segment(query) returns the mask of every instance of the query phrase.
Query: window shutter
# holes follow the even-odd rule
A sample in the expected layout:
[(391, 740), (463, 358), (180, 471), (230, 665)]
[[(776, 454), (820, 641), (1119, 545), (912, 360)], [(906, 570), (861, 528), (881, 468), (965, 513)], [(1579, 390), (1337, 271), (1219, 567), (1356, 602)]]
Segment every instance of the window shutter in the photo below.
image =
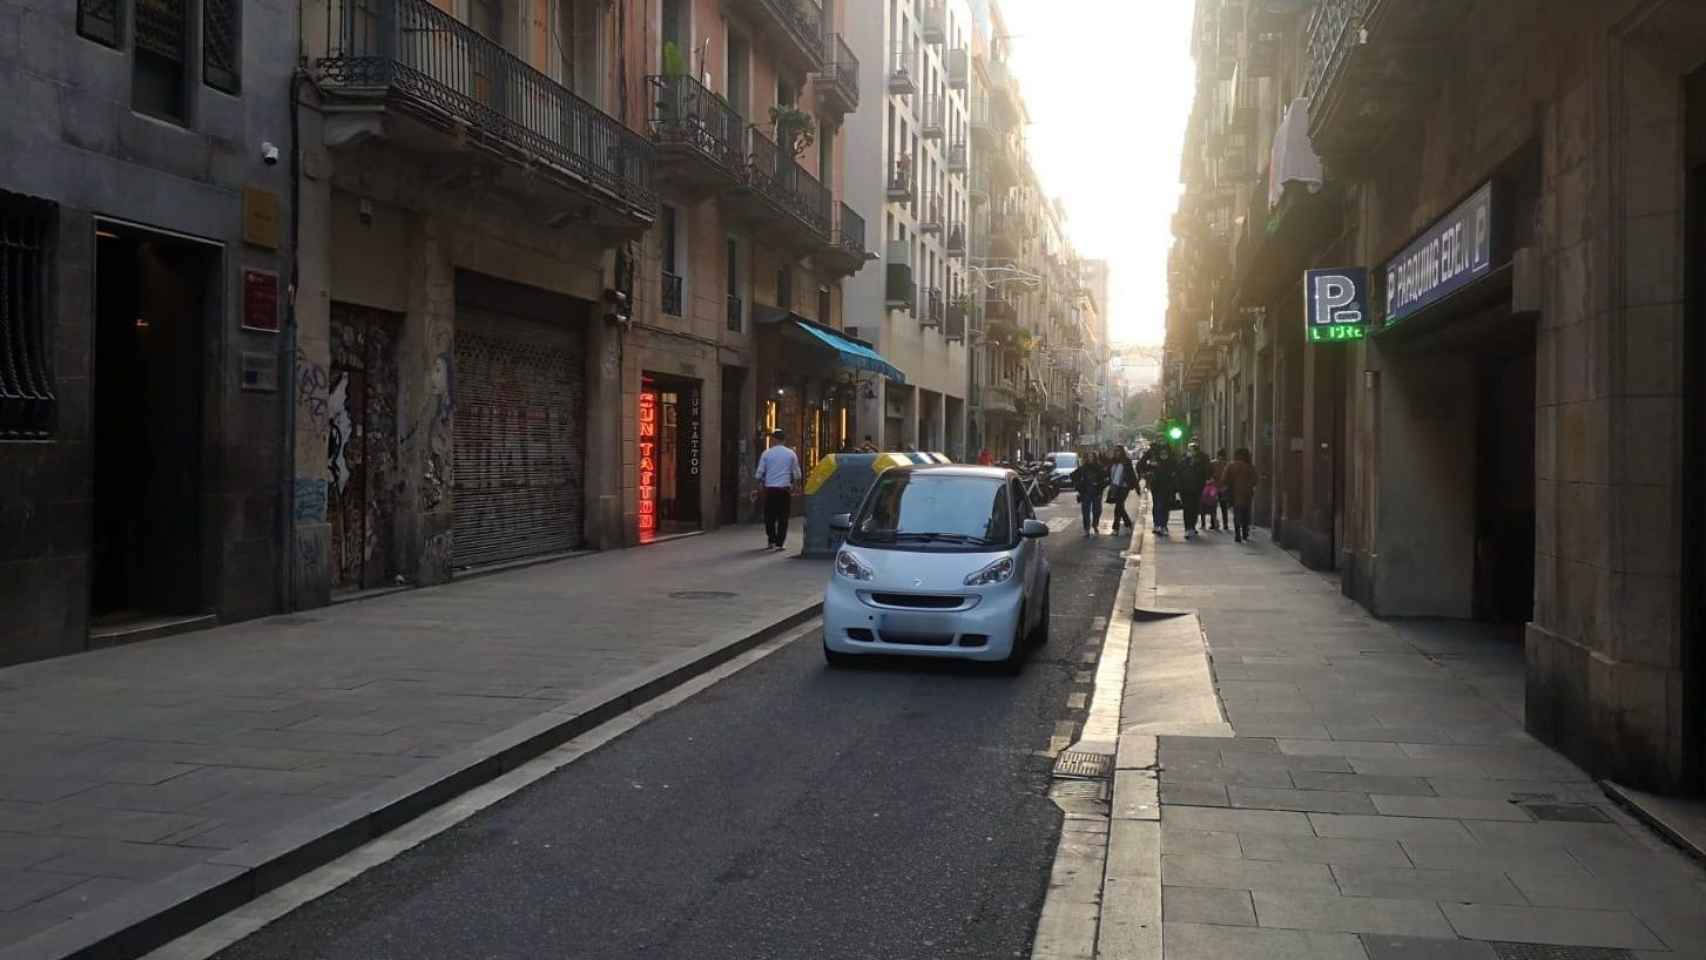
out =
[(240, 19), (240, 0), (203, 0), (203, 78), (207, 86), (234, 95), (240, 92), (241, 24)]
[(124, 16), (123, 0), (78, 0), (77, 32), (86, 38), (114, 48), (121, 47)]

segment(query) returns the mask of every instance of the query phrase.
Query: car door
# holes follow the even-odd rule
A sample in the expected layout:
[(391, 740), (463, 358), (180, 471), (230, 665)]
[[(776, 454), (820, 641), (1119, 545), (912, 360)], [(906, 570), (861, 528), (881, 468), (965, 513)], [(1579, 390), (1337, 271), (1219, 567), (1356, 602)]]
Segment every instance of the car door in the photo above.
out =
[[(1016, 557), (1022, 581), (1027, 610), (1031, 616), (1036, 616), (1038, 612), (1030, 601), (1035, 596), (1039, 585), (1038, 579), (1040, 543), (1037, 539), (1026, 538), (1019, 535), (1025, 521), (1035, 518), (1034, 508), (1019, 482), (1016, 478), (1009, 483), (1010, 499), (1013, 505), (1013, 536), (1017, 542)], [(1032, 625), (1026, 624), (1027, 629)]]

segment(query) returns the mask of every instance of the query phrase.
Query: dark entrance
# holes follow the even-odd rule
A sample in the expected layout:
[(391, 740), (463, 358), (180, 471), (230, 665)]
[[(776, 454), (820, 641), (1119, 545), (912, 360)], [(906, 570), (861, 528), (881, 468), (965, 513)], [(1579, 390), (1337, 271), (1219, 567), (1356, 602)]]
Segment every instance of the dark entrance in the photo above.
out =
[(97, 227), (96, 296), (93, 403), (93, 505), (91, 607), (96, 630), (160, 615), (196, 614), (205, 611), (202, 521), (203, 389), (202, 357), (210, 295), (222, 261), (218, 248), (102, 221)]
[(398, 466), (397, 429), (398, 368), (397, 343), (402, 324), (399, 315), (336, 302), (331, 309), (331, 376), (327, 405), (329, 481), (327, 507), (331, 536), (333, 590), (353, 590), (389, 584), (398, 572), (393, 546)]
[(1687, 78), (1687, 248), (1685, 258), (1685, 321), (1683, 325), (1683, 446), (1681, 515), (1677, 530), (1680, 541), (1681, 581), (1681, 652), (1685, 687), (1683, 698), (1692, 708), (1683, 715), (1684, 788), (1698, 792), (1706, 790), (1706, 545), (1697, 533), (1706, 523), (1706, 499), (1692, 494), (1690, 480), (1706, 475), (1706, 68)]
[(700, 494), (704, 463), (703, 394), (701, 381), (648, 373), (643, 375), (638, 416), (638, 448), (639, 538), (641, 542), (700, 529)]
[(1508, 624), (1525, 624), (1532, 618), (1535, 568), (1535, 355), (1532, 326), (1515, 325), (1504, 330), (1505, 340), (1490, 342), (1478, 362), (1476, 443), (1477, 447), (1474, 606), (1476, 619)]
[(725, 366), (721, 368), (721, 415), (719, 432), (721, 451), (720, 476), (720, 523), (730, 526), (739, 522), (741, 462), (741, 443), (746, 434), (743, 424), (741, 395), (744, 382), (744, 372), (741, 368)]

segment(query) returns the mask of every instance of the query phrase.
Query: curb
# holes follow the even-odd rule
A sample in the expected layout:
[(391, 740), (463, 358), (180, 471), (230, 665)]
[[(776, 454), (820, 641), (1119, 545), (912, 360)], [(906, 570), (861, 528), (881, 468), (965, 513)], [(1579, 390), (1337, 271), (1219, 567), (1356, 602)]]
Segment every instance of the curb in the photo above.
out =
[(711, 641), (593, 691), (449, 756), (433, 760), (366, 793), (166, 877), (143, 888), (0, 950), (0, 960), (128, 960), (146, 953), (338, 857), (464, 793), (820, 615), (821, 600), (734, 641)]

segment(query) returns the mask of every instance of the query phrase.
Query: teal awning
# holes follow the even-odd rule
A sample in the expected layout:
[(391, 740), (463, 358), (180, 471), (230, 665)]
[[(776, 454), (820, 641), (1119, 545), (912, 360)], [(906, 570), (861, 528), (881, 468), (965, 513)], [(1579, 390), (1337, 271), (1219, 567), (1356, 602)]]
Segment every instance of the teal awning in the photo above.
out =
[(815, 343), (833, 350), (838, 356), (841, 366), (881, 374), (896, 383), (904, 385), (906, 381), (905, 374), (869, 346), (845, 336), (835, 330), (794, 316), (788, 323), (808, 336)]

